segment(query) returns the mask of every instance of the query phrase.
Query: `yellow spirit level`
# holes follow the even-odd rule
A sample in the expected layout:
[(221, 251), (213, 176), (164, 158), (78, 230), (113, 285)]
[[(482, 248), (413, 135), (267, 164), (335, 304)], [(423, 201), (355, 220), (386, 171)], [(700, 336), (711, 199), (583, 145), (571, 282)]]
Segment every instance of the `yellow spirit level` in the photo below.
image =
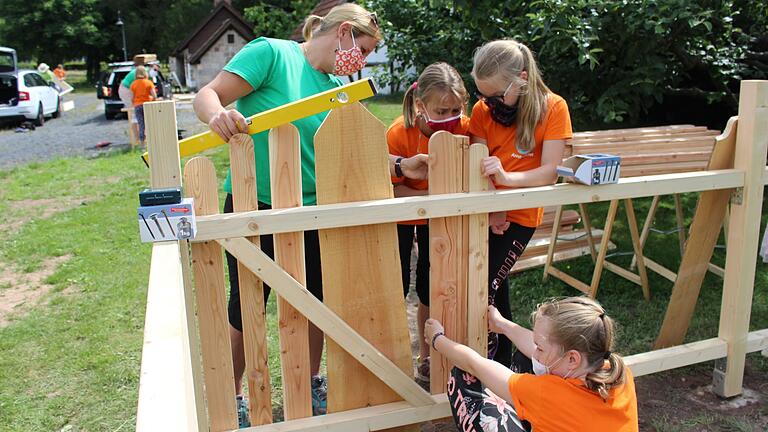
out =
[[(248, 133), (252, 135), (302, 118), (320, 113), (331, 109), (338, 108), (350, 103), (357, 102), (376, 95), (377, 91), (374, 83), (370, 77), (361, 80), (298, 100), (254, 115), (246, 119), (248, 124)], [(179, 141), (179, 147), (180, 157), (189, 156), (220, 145), (225, 144), (222, 138), (211, 130), (189, 137)], [(148, 153), (146, 151), (141, 157), (149, 167)]]

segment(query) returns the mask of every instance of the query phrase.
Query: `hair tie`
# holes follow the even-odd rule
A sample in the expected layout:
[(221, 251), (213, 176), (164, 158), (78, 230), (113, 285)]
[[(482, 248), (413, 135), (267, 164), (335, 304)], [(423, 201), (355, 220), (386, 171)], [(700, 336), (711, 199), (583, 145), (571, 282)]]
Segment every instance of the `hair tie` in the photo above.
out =
[(606, 351), (603, 356), (604, 359), (607, 360), (609, 359), (612, 353), (610, 352), (612, 351)]
[(416, 90), (418, 87), (418, 81), (417, 81), (413, 83), (410, 87), (412, 90)]
[(604, 319), (605, 317), (605, 313), (601, 313), (599, 316), (600, 319)]

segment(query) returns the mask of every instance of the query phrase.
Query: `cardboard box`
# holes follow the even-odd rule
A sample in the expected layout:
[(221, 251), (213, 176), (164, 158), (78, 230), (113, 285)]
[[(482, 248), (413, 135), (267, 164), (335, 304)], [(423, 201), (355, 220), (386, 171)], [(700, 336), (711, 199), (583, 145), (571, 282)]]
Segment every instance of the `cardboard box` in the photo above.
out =
[(591, 185), (617, 183), (620, 176), (620, 157), (615, 155), (605, 154), (588, 154), (586, 155), (575, 155), (564, 161), (563, 165), (557, 167), (557, 171), (558, 175), (563, 176), (566, 181)]
[(167, 241), (189, 239), (194, 238), (196, 231), (196, 223), (192, 198), (184, 198), (180, 203), (150, 206), (142, 206), (138, 208), (138, 220), (141, 242), (150, 242)]

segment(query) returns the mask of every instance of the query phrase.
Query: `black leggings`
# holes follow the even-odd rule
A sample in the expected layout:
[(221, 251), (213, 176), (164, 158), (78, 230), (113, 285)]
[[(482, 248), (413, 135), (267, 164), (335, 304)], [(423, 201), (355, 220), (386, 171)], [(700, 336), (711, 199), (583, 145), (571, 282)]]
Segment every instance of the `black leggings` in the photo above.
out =
[[(317, 230), (304, 232), (304, 243), (307, 289), (317, 298), (321, 301), (323, 300), (319, 239)], [(235, 257), (227, 252), (226, 258), (229, 271), (230, 293), (228, 306), (229, 325), (242, 332), (242, 322), (237, 261)], [(260, 248), (265, 254), (274, 259), (274, 244), (272, 235), (260, 236)], [(233, 213), (233, 199), (231, 194), (227, 194), (224, 206), (224, 213)], [(267, 284), (263, 284), (264, 303), (265, 307), (271, 290)], [(271, 209), (269, 205), (259, 202), (258, 209), (262, 210)]]
[[(510, 304), (508, 277), (511, 270), (517, 260), (523, 253), (536, 228), (526, 227), (513, 222), (508, 229), (500, 236), (489, 231), (489, 305), (494, 305), (505, 319), (512, 320)], [(505, 336), (489, 332), (488, 345), (488, 357), (506, 366), (510, 365), (512, 361), (512, 342)]]
[(415, 232), (418, 248), (418, 256), (416, 272), (416, 291), (421, 304), (428, 307), (429, 305), (429, 273), (430, 269), (429, 260), (429, 230), (427, 224), (421, 225), (414, 225), (398, 224), (397, 228), (404, 297), (407, 296), (410, 284), (410, 275), (411, 253), (413, 245)]

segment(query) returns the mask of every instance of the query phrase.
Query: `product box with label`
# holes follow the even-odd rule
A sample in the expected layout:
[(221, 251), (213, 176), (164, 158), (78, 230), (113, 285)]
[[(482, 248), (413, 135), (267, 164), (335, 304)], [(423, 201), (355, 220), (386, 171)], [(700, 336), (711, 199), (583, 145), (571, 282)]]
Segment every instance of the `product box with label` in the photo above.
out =
[(589, 185), (593, 185), (617, 183), (620, 176), (620, 157), (615, 155), (605, 154), (588, 154), (584, 155), (575, 155), (565, 160), (562, 166), (557, 166), (557, 172), (559, 176), (563, 176), (567, 181)]
[(138, 219), (140, 234), (141, 242), (151, 242), (175, 240), (189, 239), (194, 238), (196, 231), (196, 225), (193, 202), (193, 198), (183, 198), (180, 203), (146, 206), (142, 206), (138, 208)]

